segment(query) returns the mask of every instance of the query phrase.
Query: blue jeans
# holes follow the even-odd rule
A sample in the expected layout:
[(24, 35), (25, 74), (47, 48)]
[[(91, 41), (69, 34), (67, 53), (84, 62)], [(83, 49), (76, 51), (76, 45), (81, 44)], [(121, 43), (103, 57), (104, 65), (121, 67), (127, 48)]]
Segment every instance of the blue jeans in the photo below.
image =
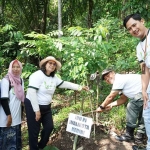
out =
[(0, 150), (22, 150), (21, 139), (21, 124), (18, 125), (9, 127), (0, 127)]
[[(143, 110), (143, 116), (145, 125), (146, 133), (148, 140), (147, 141), (147, 145), (146, 150), (150, 150), (150, 101), (148, 101), (148, 108), (144, 109)], [(149, 96), (150, 98), (150, 95)]]

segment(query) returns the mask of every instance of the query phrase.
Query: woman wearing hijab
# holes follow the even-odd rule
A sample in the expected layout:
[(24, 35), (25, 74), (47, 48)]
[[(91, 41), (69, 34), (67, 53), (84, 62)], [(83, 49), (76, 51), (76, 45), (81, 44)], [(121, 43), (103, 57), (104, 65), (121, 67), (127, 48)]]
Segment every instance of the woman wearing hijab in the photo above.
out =
[(25, 101), (24, 100), (24, 86), (23, 81), (20, 76), (21, 76), (22, 70), (22, 66), (21, 62), (17, 60), (14, 60), (10, 63), (7, 75), (2, 79), (1, 84), (1, 96), (0, 115), (0, 150), (7, 150), (14, 149), (19, 150), (23, 149), (21, 147), (21, 102)]
[[(29, 78), (29, 83), (26, 97), (25, 101), (25, 105), (27, 121), (29, 137), (29, 144), (30, 150), (36, 150), (43, 149), (46, 145), (49, 140), (49, 137), (54, 127), (53, 122), (51, 108), (51, 104), (53, 95), (55, 91), (56, 87), (62, 88), (66, 88), (74, 90), (88, 90), (88, 87), (84, 86), (84, 87), (80, 86), (80, 85), (65, 81), (59, 78), (55, 75), (56, 71), (60, 69), (62, 64), (58, 61), (52, 56), (48, 56), (48, 57), (42, 60), (41, 61), (39, 65), (41, 69), (37, 71), (32, 74)], [(40, 131), (41, 123), (43, 127), (43, 128), (40, 134), (40, 141), (38, 141), (38, 136)]]

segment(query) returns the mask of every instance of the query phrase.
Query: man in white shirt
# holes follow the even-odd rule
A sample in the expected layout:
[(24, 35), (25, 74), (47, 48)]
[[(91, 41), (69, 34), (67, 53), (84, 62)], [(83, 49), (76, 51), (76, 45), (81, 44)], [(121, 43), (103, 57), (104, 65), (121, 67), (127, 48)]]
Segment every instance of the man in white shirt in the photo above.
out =
[[(100, 112), (107, 110), (109, 110), (113, 107), (118, 106), (127, 102), (129, 97), (130, 100), (127, 106), (126, 117), (126, 133), (120, 136), (116, 136), (116, 139), (120, 141), (127, 141), (129, 142), (135, 140), (136, 143), (141, 144), (142, 141), (145, 133), (145, 129), (142, 116), (143, 106), (142, 88), (141, 81), (141, 75), (137, 74), (119, 74), (115, 73), (112, 69), (105, 69), (102, 73), (102, 80), (104, 80), (109, 84), (113, 84), (112, 89), (110, 93), (105, 99), (101, 105), (97, 108), (97, 111)], [(119, 93), (121, 93), (120, 98), (117, 100), (113, 102), (113, 100)], [(137, 132), (135, 138), (134, 136), (134, 132), (135, 128), (137, 128)]]
[(144, 20), (140, 15), (141, 14), (134, 13), (136, 14), (131, 14), (125, 17), (124, 21), (123, 22), (124, 27), (127, 29), (132, 36), (141, 39), (136, 48), (137, 56), (137, 57), (140, 63), (142, 74), (142, 92), (144, 101), (144, 105), (143, 116), (146, 130), (147, 138), (148, 136), (147, 145), (147, 150), (150, 150), (150, 113), (150, 101), (149, 96), (150, 98), (150, 93), (146, 91), (149, 84), (150, 78), (150, 36), (149, 29), (144, 25), (145, 21)]

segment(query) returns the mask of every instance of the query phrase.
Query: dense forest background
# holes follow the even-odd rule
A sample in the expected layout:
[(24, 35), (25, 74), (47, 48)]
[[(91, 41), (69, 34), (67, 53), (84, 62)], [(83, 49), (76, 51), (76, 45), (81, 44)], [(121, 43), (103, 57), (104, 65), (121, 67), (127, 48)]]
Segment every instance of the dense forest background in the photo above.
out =
[(87, 0), (13, 0), (1, 0), (0, 3), (0, 64), (1, 78), (5, 73), (10, 61), (16, 58), (20, 60), (24, 65), (23, 77), (26, 79), (34, 70), (38, 69), (38, 64), (41, 59), (47, 56), (52, 55), (61, 61), (63, 65), (61, 72), (59, 74), (66, 80), (72, 80), (80, 83), (87, 84), (89, 75), (97, 71), (101, 72), (104, 68), (109, 66), (114, 67), (115, 70), (121, 72), (138, 72), (139, 68), (135, 53), (135, 48), (137, 41), (137, 39), (132, 38), (126, 31), (122, 24), (122, 20), (126, 15), (137, 12), (141, 14), (148, 24), (150, 17), (149, 11), (150, 7), (149, 1), (141, 0)]
[(120, 73), (139, 73), (140, 71), (139, 65), (136, 56), (135, 50), (138, 39), (131, 37), (123, 26), (122, 22), (125, 16), (136, 12), (140, 13), (145, 20), (146, 26), (148, 27), (150, 23), (150, 0), (144, 1), (146, 0), (1, 0), (0, 3), (0, 79), (7, 73), (8, 66), (11, 60), (16, 59), (20, 60), (23, 64), (23, 71), (22, 76), (25, 81), (25, 88), (27, 87), (29, 75), (39, 68), (39, 61), (45, 57), (51, 55), (57, 58), (62, 64), (62, 68), (60, 72), (58, 72), (59, 76), (65, 80), (71, 81), (76, 83), (80, 83), (83, 85), (89, 85), (96, 93), (98, 103), (103, 100), (103, 93), (107, 93), (110, 91), (102, 88), (103, 84), (100, 79), (96, 83), (96, 87), (90, 80), (90, 75), (96, 72), (102, 73), (100, 72), (107, 67), (111, 67)]

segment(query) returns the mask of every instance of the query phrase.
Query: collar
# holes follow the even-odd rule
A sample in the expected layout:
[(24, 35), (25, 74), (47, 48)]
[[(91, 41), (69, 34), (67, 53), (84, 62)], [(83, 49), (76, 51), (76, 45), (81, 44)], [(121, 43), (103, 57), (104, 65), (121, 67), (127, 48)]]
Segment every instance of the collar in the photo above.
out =
[(142, 40), (141, 38), (141, 42), (143, 42), (146, 38), (146, 37), (149, 33), (149, 28), (147, 34)]

